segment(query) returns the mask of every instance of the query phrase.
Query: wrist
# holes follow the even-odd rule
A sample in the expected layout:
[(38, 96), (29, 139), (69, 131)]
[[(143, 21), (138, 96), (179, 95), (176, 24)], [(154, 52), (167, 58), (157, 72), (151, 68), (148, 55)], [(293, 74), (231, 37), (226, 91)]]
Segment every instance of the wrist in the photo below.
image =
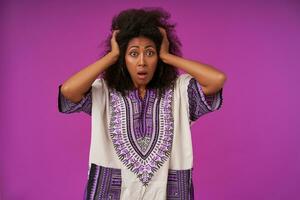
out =
[(163, 62), (168, 64), (169, 58), (170, 60), (170, 56), (173, 56), (169, 53), (164, 53), (166, 54), (161, 54), (160, 57)]
[(112, 52), (110, 52), (107, 54), (113, 62), (116, 62), (118, 60), (119, 54)]

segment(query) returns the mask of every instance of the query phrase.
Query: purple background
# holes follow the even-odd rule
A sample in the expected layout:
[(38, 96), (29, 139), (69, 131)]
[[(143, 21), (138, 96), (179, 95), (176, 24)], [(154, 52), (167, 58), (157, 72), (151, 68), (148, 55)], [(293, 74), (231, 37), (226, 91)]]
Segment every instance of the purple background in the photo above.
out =
[(172, 21), (177, 22), (177, 33), (183, 44), (183, 57), (210, 64), (226, 73), (228, 78), (223, 91), (224, 102), (222, 109), (204, 116), (192, 127), (194, 155), (194, 183), (196, 200), (289, 200), (300, 199), (299, 187), (300, 183), (299, 123), (296, 119), (299, 112), (299, 93), (296, 86), (296, 81), (299, 73), (300, 31), (300, 2), (295, 1), (270, 1), (266, 3), (251, 1), (235, 2), (223, 1), (199, 2), (183, 1), (179, 2), (169, 1), (158, 2), (128, 1), (36, 1), (0, 1), (1, 19), (1, 93), (0, 184), (0, 199), (11, 200), (23, 200), (82, 199), (84, 188), (87, 178), (91, 123), (90, 117), (83, 112), (70, 115), (58, 113), (57, 102), (58, 86), (71, 75), (97, 59), (103, 49), (100, 45), (108, 35), (112, 17), (121, 10), (132, 7), (161, 6), (172, 13)]

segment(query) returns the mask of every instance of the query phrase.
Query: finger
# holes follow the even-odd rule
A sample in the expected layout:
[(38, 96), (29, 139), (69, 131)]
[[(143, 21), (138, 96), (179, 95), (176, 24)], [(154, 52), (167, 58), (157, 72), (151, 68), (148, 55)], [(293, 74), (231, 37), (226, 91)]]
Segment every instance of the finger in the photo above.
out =
[(112, 34), (112, 39), (116, 37), (116, 36), (119, 31), (120, 30), (114, 30)]
[(162, 35), (165, 37), (167, 36), (166, 31), (164, 28), (159, 27), (159, 29)]
[(120, 31), (121, 30), (115, 30), (114, 33), (115, 38), (116, 37)]
[(164, 34), (164, 32), (163, 28), (159, 27), (159, 31), (163, 34)]

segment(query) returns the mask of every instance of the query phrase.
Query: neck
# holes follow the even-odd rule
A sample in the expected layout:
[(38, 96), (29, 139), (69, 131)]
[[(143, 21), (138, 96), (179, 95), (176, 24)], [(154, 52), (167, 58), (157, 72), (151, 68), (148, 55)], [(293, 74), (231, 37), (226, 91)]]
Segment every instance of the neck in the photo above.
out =
[(139, 90), (140, 91), (145, 91), (146, 89), (146, 85), (135, 85), (135, 88)]
[(144, 86), (143, 86), (136, 87), (137, 90), (140, 97), (143, 99), (146, 93), (146, 87)]

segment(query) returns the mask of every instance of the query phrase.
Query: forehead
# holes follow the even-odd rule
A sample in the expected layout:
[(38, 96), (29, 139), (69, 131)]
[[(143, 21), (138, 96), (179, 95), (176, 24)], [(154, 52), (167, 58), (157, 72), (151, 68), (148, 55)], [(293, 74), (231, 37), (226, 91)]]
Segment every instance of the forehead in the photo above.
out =
[(155, 44), (151, 39), (141, 36), (140, 37), (136, 37), (131, 39), (128, 43), (128, 48), (132, 48), (130, 47), (135, 46), (142, 47), (151, 46), (155, 48)]

